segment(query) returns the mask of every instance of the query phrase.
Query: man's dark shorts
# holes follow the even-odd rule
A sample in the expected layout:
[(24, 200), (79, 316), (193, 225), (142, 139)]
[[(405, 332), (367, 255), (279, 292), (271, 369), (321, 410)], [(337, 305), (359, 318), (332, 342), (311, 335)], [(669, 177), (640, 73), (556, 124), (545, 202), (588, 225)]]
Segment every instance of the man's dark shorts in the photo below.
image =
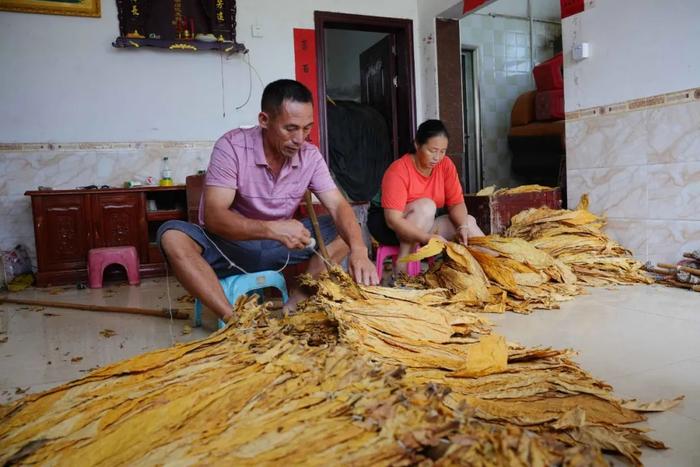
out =
[[(229, 241), (207, 231), (198, 225), (178, 220), (173, 220), (163, 223), (157, 233), (157, 241), (160, 245), (162, 234), (171, 229), (183, 232), (199, 244), (203, 249), (202, 256), (212, 267), (219, 278), (246, 272), (254, 272), (266, 270), (280, 270), (287, 264), (296, 264), (308, 260), (315, 254), (309, 250), (290, 250), (278, 241), (268, 240)], [(336, 229), (331, 216), (320, 216), (318, 220), (324, 241), (327, 245), (337, 237)], [(300, 220), (315, 238), (315, 235), (309, 219)], [(237, 266), (232, 266), (226, 259), (224, 255), (230, 259)]]

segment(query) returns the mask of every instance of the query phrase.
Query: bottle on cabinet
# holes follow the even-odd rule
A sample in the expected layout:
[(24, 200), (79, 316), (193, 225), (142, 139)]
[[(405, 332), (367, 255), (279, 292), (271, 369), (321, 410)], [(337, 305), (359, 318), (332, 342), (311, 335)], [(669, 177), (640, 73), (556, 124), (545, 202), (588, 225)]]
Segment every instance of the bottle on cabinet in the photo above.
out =
[(159, 181), (159, 186), (173, 186), (172, 174), (168, 162), (168, 157), (163, 157), (161, 168), (161, 177)]

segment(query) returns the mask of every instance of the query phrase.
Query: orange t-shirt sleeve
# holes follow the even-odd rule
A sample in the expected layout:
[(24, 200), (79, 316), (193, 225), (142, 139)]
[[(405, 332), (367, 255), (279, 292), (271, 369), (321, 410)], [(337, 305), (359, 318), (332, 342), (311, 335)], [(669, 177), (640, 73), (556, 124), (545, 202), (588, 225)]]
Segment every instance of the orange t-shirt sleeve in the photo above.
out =
[(387, 169), (382, 180), (382, 187), (381, 204), (383, 209), (393, 209), (401, 211), (405, 209), (408, 197), (408, 175), (403, 173), (401, 164), (397, 161)]
[(464, 202), (461, 184), (457, 172), (456, 168), (452, 160), (447, 157), (445, 157), (446, 164), (445, 165), (444, 179), (445, 187), (445, 202), (446, 206), (453, 206)]

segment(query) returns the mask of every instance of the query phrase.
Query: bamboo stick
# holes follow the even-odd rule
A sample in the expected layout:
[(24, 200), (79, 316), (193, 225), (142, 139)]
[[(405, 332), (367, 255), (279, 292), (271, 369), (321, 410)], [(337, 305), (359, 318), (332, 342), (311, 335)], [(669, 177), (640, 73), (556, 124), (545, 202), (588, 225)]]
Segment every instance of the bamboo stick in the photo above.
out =
[(325, 244), (314, 208), (312, 199), (311, 192), (307, 190), (304, 195), (306, 207), (314, 230), (315, 235), (318, 241), (319, 248), (322, 255), (327, 261), (330, 261), (330, 257), (326, 249)]
[(687, 272), (694, 275), (700, 276), (700, 269), (679, 265), (676, 266), (665, 263), (657, 263), (657, 269), (670, 269), (669, 273), (678, 271), (682, 271)]
[(662, 283), (680, 288), (682, 288), (692, 290), (696, 292), (700, 292), (700, 285), (693, 285), (675, 280), (673, 279), (664, 279), (660, 282)]
[(649, 266), (644, 266), (643, 268), (645, 271), (661, 275), (674, 275), (676, 271), (671, 271), (657, 267)]
[(693, 268), (685, 266), (679, 266), (678, 269), (682, 271), (687, 272), (693, 275), (700, 276), (700, 269)]
[[(0, 303), (6, 303), (35, 306), (72, 309), (87, 311), (110, 312), (137, 314), (159, 317), (170, 318), (171, 315), (167, 308), (155, 309), (150, 309), (134, 307), (125, 307), (102, 305), (84, 304), (55, 301), (49, 301), (4, 297), (0, 297)], [(172, 308), (172, 319), (189, 319), (189, 313)]]

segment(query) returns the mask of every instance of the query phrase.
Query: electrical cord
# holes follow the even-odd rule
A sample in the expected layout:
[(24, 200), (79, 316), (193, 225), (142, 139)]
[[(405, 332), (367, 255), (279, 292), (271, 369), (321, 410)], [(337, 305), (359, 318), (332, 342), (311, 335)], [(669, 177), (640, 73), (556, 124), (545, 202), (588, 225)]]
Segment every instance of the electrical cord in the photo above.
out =
[[(264, 87), (264, 84), (256, 68), (251, 64), (250, 59), (250, 53), (247, 49), (244, 56), (244, 63), (248, 64), (249, 72), (249, 87), (247, 96), (244, 102), (240, 105), (236, 107), (236, 110), (240, 110), (242, 108), (247, 105), (250, 100), (252, 93), (252, 73), (254, 72), (261, 86)], [(223, 78), (223, 70), (222, 72), (222, 80)]]

